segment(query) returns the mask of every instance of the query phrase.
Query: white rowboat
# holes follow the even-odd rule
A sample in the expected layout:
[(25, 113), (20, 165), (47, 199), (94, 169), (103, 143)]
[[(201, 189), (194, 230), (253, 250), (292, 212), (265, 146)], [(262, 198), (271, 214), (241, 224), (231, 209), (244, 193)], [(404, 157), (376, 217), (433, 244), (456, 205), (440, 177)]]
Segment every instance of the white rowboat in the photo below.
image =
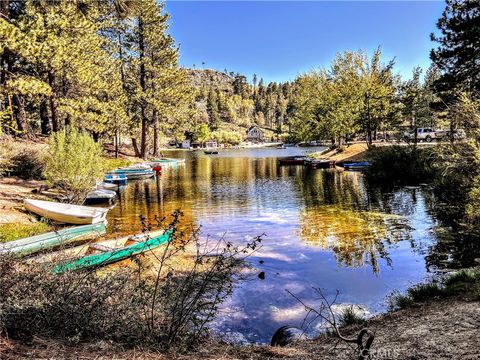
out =
[(24, 205), (27, 210), (41, 216), (55, 221), (61, 223), (78, 224), (78, 225), (99, 223), (104, 221), (107, 213), (109, 209), (83, 206), (38, 200), (28, 199), (24, 199)]

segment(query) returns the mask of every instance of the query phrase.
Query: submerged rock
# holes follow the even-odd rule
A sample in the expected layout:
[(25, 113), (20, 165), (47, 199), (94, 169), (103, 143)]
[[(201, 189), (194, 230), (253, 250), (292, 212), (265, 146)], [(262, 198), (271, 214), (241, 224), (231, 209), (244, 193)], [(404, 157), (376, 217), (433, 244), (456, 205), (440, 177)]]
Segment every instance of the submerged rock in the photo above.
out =
[(308, 338), (305, 335), (304, 331), (299, 328), (292, 326), (282, 326), (275, 332), (272, 338), (271, 342), (271, 346), (285, 346), (292, 343), (296, 341), (305, 340)]

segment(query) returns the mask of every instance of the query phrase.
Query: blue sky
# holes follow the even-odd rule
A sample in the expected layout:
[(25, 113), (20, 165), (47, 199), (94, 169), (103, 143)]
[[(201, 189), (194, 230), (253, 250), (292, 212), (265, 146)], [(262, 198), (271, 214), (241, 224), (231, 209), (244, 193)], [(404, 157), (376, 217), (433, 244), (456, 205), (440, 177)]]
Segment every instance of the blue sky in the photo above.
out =
[(293, 80), (298, 74), (320, 66), (327, 66), (338, 51), (363, 49), (371, 52), (378, 46), (382, 46), (385, 62), (396, 56), (396, 71), (408, 78), (414, 66), (429, 67), (429, 52), (433, 45), (430, 41), (429, 34), (436, 29), (435, 25), (444, 7), (444, 1), (399, 2), (387, 1), (348, 2), (344, 1), (329, 2), (245, 1), (166, 1), (166, 7), (171, 16), (171, 32), (181, 49), (180, 61), (183, 66), (190, 67), (194, 64), (200, 69), (205, 61), (205, 68), (233, 71), (247, 75), (250, 81), (254, 73), (268, 81), (282, 81)]

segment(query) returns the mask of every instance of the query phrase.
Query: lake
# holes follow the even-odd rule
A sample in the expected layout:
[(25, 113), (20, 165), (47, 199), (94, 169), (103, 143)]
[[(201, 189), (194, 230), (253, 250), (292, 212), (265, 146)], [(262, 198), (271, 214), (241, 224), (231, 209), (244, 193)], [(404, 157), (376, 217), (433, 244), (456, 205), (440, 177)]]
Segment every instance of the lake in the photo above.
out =
[[(263, 247), (248, 260), (256, 267), (254, 275), (236, 288), (232, 297), (223, 305), (218, 317), (212, 326), (218, 333), (241, 342), (268, 343), (276, 329), (284, 324), (301, 325), (305, 314), (303, 307), (286, 290), (312, 305), (319, 304), (311, 287), (320, 287), (329, 299), (339, 290), (338, 305), (356, 304), (361, 306), (367, 315), (386, 311), (386, 296), (395, 290), (402, 291), (434, 274), (450, 269), (473, 265), (480, 256), (477, 242), (473, 240), (460, 241), (460, 236), (441, 224), (433, 210), (433, 198), (427, 186), (383, 188), (369, 184), (361, 173), (330, 170), (312, 170), (299, 166), (279, 166), (276, 158), (321, 150), (317, 148), (265, 149), (222, 150), (219, 155), (206, 155), (202, 152), (168, 152), (168, 156), (186, 158), (186, 163), (167, 170), (157, 179), (137, 182), (132, 181), (120, 196), (117, 206), (110, 211), (108, 219), (111, 231), (130, 232), (141, 229), (140, 214), (150, 219), (169, 214), (179, 208), (185, 213), (185, 220), (202, 226), (202, 236), (217, 239), (223, 236), (229, 241), (242, 244), (264, 233)], [(257, 278), (256, 273), (265, 272), (265, 280)], [(319, 330), (312, 326), (309, 332), (313, 334)]]

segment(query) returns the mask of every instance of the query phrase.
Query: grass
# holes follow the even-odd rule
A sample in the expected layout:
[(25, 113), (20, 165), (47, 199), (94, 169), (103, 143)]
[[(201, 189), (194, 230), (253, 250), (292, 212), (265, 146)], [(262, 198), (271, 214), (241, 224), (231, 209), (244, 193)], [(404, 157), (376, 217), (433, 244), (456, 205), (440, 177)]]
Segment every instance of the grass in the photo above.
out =
[(345, 327), (351, 325), (361, 325), (365, 324), (366, 321), (364, 317), (358, 314), (355, 310), (353, 306), (349, 306), (344, 309), (343, 309), (339, 319), (339, 324), (341, 327)]
[(37, 222), (33, 223), (21, 224), (16, 223), (2, 224), (0, 226), (0, 242), (7, 242), (19, 239), (36, 235), (47, 232), (51, 230), (51, 226), (46, 223), (42, 222)]
[(109, 171), (114, 170), (121, 167), (125, 167), (130, 165), (134, 162), (131, 160), (119, 158), (105, 158), (104, 161), (104, 165), (106, 170)]
[(440, 281), (434, 280), (430, 282), (415, 285), (407, 290), (406, 294), (401, 294), (395, 291), (388, 299), (390, 310), (403, 309), (419, 303), (424, 303), (433, 299), (446, 298), (460, 296), (468, 300), (480, 300), (480, 267), (475, 268), (464, 269), (449, 275)]

